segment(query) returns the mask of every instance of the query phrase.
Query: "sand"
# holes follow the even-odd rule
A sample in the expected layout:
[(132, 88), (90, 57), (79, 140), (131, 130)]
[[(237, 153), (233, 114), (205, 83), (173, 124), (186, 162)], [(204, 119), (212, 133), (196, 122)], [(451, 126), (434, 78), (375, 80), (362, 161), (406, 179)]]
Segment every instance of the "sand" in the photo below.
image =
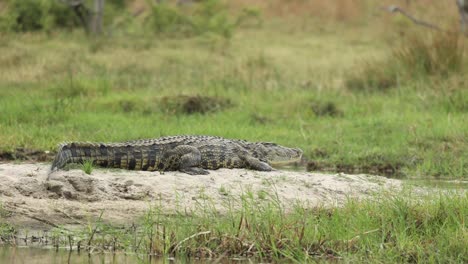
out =
[(162, 174), (158, 172), (130, 171), (111, 169), (96, 169), (89, 175), (78, 169), (54, 172), (47, 182), (47, 175), (50, 164), (32, 163), (0, 164), (0, 203), (3, 209), (1, 215), (3, 220), (25, 228), (38, 229), (46, 229), (55, 226), (79, 225), (86, 224), (89, 220), (98, 218), (101, 213), (104, 221), (119, 224), (130, 224), (136, 220), (151, 207), (157, 206), (169, 214), (179, 211), (192, 212), (208, 205), (223, 213), (226, 202), (239, 200), (240, 195), (252, 194), (259, 202), (275, 198), (287, 209), (298, 203), (308, 207), (321, 206), (341, 206), (350, 198), (372, 198), (376, 192), (394, 192), (402, 189), (402, 181), (369, 175), (326, 174), (290, 171), (281, 171), (263, 172), (239, 169), (221, 169), (206, 175), (193, 176), (178, 172), (166, 172)]

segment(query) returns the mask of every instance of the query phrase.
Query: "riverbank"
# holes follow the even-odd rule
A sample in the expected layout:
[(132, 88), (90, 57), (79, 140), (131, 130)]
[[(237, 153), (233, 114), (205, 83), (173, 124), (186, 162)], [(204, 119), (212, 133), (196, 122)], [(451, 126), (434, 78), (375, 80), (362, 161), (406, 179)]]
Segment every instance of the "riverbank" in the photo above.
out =
[(298, 202), (309, 207), (329, 206), (342, 206), (349, 198), (367, 198), (381, 191), (387, 192), (398, 191), (402, 189), (401, 181), (376, 176), (336, 174), (326, 174), (285, 171), (263, 172), (244, 170), (234, 170), (224, 169), (213, 171), (208, 175), (193, 176), (178, 172), (153, 172), (95, 169), (90, 175), (79, 169), (55, 172), (47, 183), (48, 164), (30, 163), (14, 164), (0, 164), (0, 199), (4, 209), (11, 212), (7, 221), (22, 226), (35, 229), (67, 225), (84, 224), (89, 218), (96, 219), (103, 213), (102, 218), (107, 222), (118, 224), (128, 223), (134, 221), (156, 203), (163, 210), (169, 212), (190, 212), (205, 203), (222, 213), (226, 211), (224, 204), (228, 201), (233, 203), (233, 206), (240, 206), (231, 198), (249, 194), (254, 196), (259, 202), (269, 200), (273, 197), (288, 209)]
[(206, 175), (193, 176), (177, 172), (166, 173), (95, 169), (90, 175), (79, 169), (55, 172), (47, 183), (48, 164), (30, 163), (10, 164), (0, 164), (0, 244), (24, 244), (91, 252), (117, 252), (168, 257), (225, 258), (245, 258), (300, 261), (324, 260), (412, 262), (441, 261), (466, 262), (468, 238), (467, 233), (468, 197), (464, 189), (454, 190), (408, 187), (403, 181), (367, 175), (325, 174), (287, 171), (261, 172), (245, 170), (218, 170)]

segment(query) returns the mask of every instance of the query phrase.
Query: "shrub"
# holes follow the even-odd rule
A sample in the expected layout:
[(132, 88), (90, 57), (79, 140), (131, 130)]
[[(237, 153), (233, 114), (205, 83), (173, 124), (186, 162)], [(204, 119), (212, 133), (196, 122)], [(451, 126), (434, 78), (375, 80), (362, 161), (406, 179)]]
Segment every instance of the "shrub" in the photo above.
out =
[(200, 3), (197, 9), (193, 18), (194, 29), (196, 34), (202, 34), (208, 32), (215, 33), (223, 36), (227, 38), (231, 37), (235, 26), (229, 19), (227, 10), (226, 6), (222, 4), (219, 0), (205, 0)]
[(40, 1), (27, 0), (21, 1), (9, 1), (9, 5), (8, 14), (3, 14), (1, 20), (3, 25), (2, 27), (8, 30), (19, 31), (32, 31), (42, 29), (42, 25), (41, 23), (43, 12)]
[(151, 13), (147, 20), (147, 24), (150, 30), (158, 34), (177, 36), (188, 36), (201, 35), (207, 33), (212, 33), (220, 35), (227, 38), (231, 37), (237, 23), (232, 22), (228, 15), (227, 8), (220, 0), (204, 0), (196, 4), (192, 10), (182, 10), (177, 7), (164, 3), (155, 4), (152, 6)]
[[(0, 30), (4, 31), (25, 32), (45, 30), (49, 30), (57, 28), (71, 28), (82, 27), (79, 17), (75, 13), (68, 5), (56, 0), (7, 0), (7, 11), (0, 15)], [(125, 0), (110, 0), (105, 6), (106, 9), (104, 13), (105, 20), (110, 20), (119, 13), (121, 9), (125, 7)]]
[(191, 22), (188, 18), (179, 12), (179, 10), (164, 3), (159, 4), (154, 4), (151, 9), (151, 13), (148, 18), (147, 23), (151, 31), (157, 34), (186, 34), (190, 32), (192, 27)]
[(48, 30), (52, 28), (60, 28), (73, 27), (79, 25), (78, 19), (69, 7), (59, 2), (47, 0), (9, 0), (8, 5), (7, 12), (0, 17), (0, 28), (5, 31), (23, 32), (43, 30)]

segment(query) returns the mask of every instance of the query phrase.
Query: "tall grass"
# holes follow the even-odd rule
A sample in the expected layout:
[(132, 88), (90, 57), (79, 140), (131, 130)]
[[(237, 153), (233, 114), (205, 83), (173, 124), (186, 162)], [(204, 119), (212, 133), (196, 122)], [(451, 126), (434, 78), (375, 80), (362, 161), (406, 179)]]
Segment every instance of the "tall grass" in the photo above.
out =
[(408, 37), (400, 47), (394, 50), (393, 55), (396, 60), (404, 69), (412, 77), (419, 75), (435, 75), (446, 76), (451, 73), (458, 73), (462, 71), (466, 63), (465, 56), (465, 49), (463, 37), (457, 34), (449, 33), (433, 33), (435, 34), (420, 35), (418, 34)]
[(377, 196), (367, 201), (349, 200), (342, 208), (311, 208), (298, 204), (292, 210), (287, 212), (275, 197), (274, 191), (267, 194), (265, 199), (261, 200), (253, 193), (247, 191), (240, 197), (225, 196), (224, 209), (225, 213), (221, 214), (210, 206), (209, 197), (205, 197), (193, 211), (186, 212), (177, 210), (170, 215), (161, 211), (158, 205), (153, 205), (136, 225), (116, 226), (104, 223), (99, 219), (81, 230), (70, 231), (61, 227), (51, 232), (54, 245), (67, 247), (71, 250), (129, 252), (165, 256), (184, 256), (208, 258), (241, 256), (267, 260), (287, 260), (295, 262), (326, 260), (389, 262), (467, 262), (468, 243), (466, 218), (468, 214), (468, 196), (461, 194), (434, 194), (421, 200), (411, 198), (401, 193), (398, 198), (394, 196)]
[(353, 90), (384, 91), (399, 86), (403, 82), (411, 83), (415, 80), (422, 79), (426, 79), (430, 77), (446, 78), (452, 74), (462, 74), (467, 65), (465, 43), (461, 36), (451, 33), (436, 33), (428, 34), (415, 33), (405, 38), (392, 50), (391, 54), (387, 59), (379, 61), (367, 61), (363, 63), (357, 71), (350, 73), (349, 77), (345, 80), (345, 86)]

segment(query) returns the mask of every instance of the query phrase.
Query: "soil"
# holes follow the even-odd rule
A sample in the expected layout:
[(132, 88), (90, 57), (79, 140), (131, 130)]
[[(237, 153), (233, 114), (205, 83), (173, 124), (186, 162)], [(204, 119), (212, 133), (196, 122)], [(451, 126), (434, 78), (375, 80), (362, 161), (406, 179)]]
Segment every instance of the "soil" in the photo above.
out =
[(222, 206), (227, 201), (232, 201), (249, 192), (258, 200), (279, 199), (286, 209), (299, 202), (307, 206), (342, 206), (348, 198), (369, 198), (376, 192), (387, 191), (391, 193), (402, 188), (402, 182), (399, 180), (367, 175), (326, 174), (290, 171), (281, 171), (263, 172), (238, 169), (221, 169), (206, 175), (193, 176), (178, 172), (166, 172), (162, 174), (158, 172), (130, 171), (111, 169), (94, 169), (90, 175), (78, 169), (54, 172), (47, 181), (50, 164), (36, 163), (5, 163), (0, 165), (0, 218), (19, 227), (35, 229), (45, 229), (57, 226), (78, 225), (87, 223), (89, 219), (98, 218), (103, 211), (102, 217), (105, 221), (118, 224), (131, 223), (151, 207), (157, 205), (169, 214), (179, 211), (188, 212), (199, 209), (204, 204), (208, 204), (221, 212), (226, 208)]
[(171, 96), (163, 97), (158, 104), (163, 108), (165, 112), (176, 114), (196, 114), (194, 113), (205, 114), (211, 112), (221, 111), (223, 109), (231, 107), (234, 104), (228, 99), (220, 97), (215, 97), (195, 95), (196, 96), (181, 95), (176, 96)]
[(0, 162), (9, 161), (15, 161), (19, 160), (23, 161), (38, 162), (52, 161), (55, 155), (55, 153), (49, 151), (45, 151), (33, 149), (21, 148), (15, 148), (17, 149), (6, 151), (0, 151)]

